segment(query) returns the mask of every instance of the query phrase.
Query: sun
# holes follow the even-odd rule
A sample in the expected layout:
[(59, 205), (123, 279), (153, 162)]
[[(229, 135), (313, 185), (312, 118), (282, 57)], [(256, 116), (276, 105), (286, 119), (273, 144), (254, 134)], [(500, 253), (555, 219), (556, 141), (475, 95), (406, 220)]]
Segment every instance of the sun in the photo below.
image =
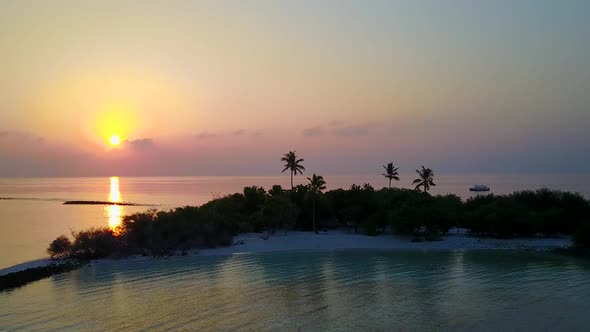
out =
[(113, 134), (110, 138), (109, 141), (112, 146), (118, 146), (121, 142), (120, 138), (117, 134)]

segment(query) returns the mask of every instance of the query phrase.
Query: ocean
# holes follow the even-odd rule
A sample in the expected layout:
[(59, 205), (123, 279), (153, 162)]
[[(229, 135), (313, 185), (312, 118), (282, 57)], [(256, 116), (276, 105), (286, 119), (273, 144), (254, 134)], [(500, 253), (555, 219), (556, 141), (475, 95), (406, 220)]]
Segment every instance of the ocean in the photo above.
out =
[(121, 260), (102, 260), (77, 270), (41, 280), (16, 290), (0, 293), (0, 330), (45, 331), (67, 330), (98, 331), (405, 331), (587, 331), (590, 323), (590, 266), (588, 261), (542, 253), (519, 251), (415, 251), (341, 250), (340, 251), (265, 253), (212, 256), (191, 255), (157, 259), (145, 257)]
[[(92, 227), (116, 225), (124, 215), (152, 208), (165, 209), (188, 205), (198, 205), (220, 196), (241, 191), (245, 186), (256, 185), (269, 189), (274, 183), (289, 188), (289, 175), (277, 176), (169, 177), (33, 178), (4, 178), (0, 180), (0, 269), (46, 256), (45, 251), (49, 243), (59, 235)], [(506, 194), (517, 190), (547, 188), (578, 192), (590, 198), (590, 174), (560, 175), (553, 174), (529, 175), (495, 174), (489, 175), (436, 176), (435, 181), (438, 185), (431, 190), (433, 194), (453, 193), (465, 199), (475, 195), (467, 189), (474, 184), (490, 184), (493, 194)], [(387, 180), (380, 176), (352, 175), (348, 176), (325, 176), (328, 189), (347, 188), (351, 185), (369, 183), (377, 189), (387, 185)], [(145, 205), (141, 206), (64, 205), (69, 200), (130, 202)], [(411, 188), (412, 176), (402, 176), (401, 181), (394, 183), (396, 187)], [(298, 176), (294, 178), (296, 184), (306, 183), (306, 177)]]

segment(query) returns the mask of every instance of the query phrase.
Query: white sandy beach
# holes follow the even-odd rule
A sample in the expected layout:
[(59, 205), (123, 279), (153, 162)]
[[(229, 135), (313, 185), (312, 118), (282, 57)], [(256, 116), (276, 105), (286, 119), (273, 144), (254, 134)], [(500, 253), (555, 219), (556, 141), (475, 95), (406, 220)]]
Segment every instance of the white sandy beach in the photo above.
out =
[[(568, 237), (552, 238), (527, 238), (505, 239), (481, 238), (466, 236), (464, 230), (456, 229), (449, 232), (441, 241), (427, 242), (411, 242), (411, 237), (386, 234), (373, 237), (344, 231), (330, 231), (325, 233), (315, 234), (311, 232), (279, 232), (265, 239), (265, 234), (258, 233), (242, 234), (234, 237), (234, 243), (244, 243), (221, 248), (196, 250), (190, 252), (191, 255), (227, 255), (243, 253), (272, 252), (306, 250), (374, 249), (383, 250), (522, 250), (545, 251), (557, 248), (565, 248), (571, 246), (571, 241)], [(47, 265), (51, 261), (47, 258), (31, 261), (0, 270), (0, 276), (29, 268)]]
[(440, 241), (426, 242), (411, 242), (412, 237), (404, 236), (395, 236), (388, 234), (373, 237), (364, 235), (341, 231), (330, 231), (326, 233), (315, 234), (311, 232), (289, 232), (285, 234), (281, 232), (264, 239), (262, 234), (255, 233), (239, 235), (234, 238), (234, 243), (242, 241), (245, 243), (223, 248), (209, 249), (197, 251), (202, 255), (219, 255), (252, 252), (262, 252), (308, 250), (368, 249), (393, 250), (481, 250), (486, 249), (493, 250), (498, 249), (529, 250), (544, 251), (556, 248), (564, 248), (571, 245), (571, 240), (567, 238), (528, 238), (506, 239), (482, 238), (466, 236), (462, 230), (453, 230)]

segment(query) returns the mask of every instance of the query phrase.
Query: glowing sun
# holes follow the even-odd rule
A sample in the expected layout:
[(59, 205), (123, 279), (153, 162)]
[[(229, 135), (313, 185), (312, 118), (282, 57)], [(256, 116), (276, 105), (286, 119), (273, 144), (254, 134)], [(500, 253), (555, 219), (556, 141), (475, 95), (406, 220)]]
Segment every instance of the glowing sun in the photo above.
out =
[(110, 137), (109, 141), (112, 146), (116, 146), (120, 144), (121, 142), (120, 137), (118, 135), (114, 134)]

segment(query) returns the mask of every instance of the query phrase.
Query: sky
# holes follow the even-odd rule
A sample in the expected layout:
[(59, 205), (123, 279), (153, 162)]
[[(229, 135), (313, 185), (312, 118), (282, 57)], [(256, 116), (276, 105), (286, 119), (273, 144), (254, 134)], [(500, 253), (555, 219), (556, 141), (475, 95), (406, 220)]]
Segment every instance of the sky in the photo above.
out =
[[(590, 2), (584, 0), (408, 1), (261, 1), (53, 1), (3, 0), (0, 7), (0, 177), (37, 176), (276, 175), (282, 170), (281, 155), (295, 149), (309, 172), (332, 175), (381, 173), (383, 165), (392, 160), (405, 175), (424, 165), (444, 174), (483, 173), (590, 173)], [(115, 146), (108, 143), (111, 135), (119, 135), (122, 144)]]

